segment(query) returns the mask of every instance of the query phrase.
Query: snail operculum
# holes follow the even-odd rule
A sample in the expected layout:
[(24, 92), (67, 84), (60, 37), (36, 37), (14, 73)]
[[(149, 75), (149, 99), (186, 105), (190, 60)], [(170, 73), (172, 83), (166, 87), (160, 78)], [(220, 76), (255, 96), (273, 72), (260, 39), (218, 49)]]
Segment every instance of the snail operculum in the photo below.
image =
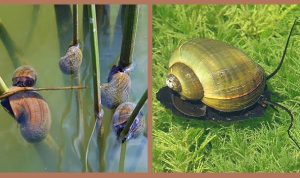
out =
[[(120, 134), (126, 125), (127, 121), (132, 113), (135, 107), (135, 104), (130, 102), (125, 102), (118, 106), (113, 116), (113, 130), (119, 138)], [(128, 134), (125, 139), (125, 140), (129, 140), (129, 139), (138, 137), (143, 131), (145, 127), (145, 122), (144, 124), (143, 116), (142, 112), (139, 112), (139, 113), (136, 117), (133, 123), (130, 127)]]
[(110, 82), (109, 83), (105, 83), (101, 85), (101, 100), (104, 106), (105, 106), (112, 109), (113, 108), (115, 108), (122, 103), (127, 101), (128, 100), (131, 87), (131, 80), (128, 74), (124, 72), (116, 72), (118, 73), (114, 74)]
[(66, 74), (75, 74), (79, 71), (82, 61), (82, 53), (79, 47), (79, 45), (74, 45), (76, 46), (71, 46), (68, 48), (65, 56), (61, 57), (59, 64), (61, 71)]
[(37, 74), (34, 68), (28, 65), (24, 65), (19, 67), (18, 67), (15, 71), (12, 78), (12, 84), (13, 86), (24, 87), (31, 87), (35, 85), (37, 78)]

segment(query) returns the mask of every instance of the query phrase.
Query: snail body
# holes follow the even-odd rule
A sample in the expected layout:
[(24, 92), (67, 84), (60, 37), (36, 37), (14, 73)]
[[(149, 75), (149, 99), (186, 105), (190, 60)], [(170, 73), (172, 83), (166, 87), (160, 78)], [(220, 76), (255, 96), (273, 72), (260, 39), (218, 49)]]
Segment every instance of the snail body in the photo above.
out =
[(128, 74), (124, 72), (116, 72), (112, 77), (112, 78), (109, 83), (105, 83), (101, 85), (101, 101), (103, 105), (110, 109), (115, 108), (122, 103), (127, 101), (128, 100), (131, 87), (131, 80)]
[(228, 112), (240, 111), (251, 106), (257, 102), (259, 98), (263, 93), (266, 83), (266, 77), (262, 68), (251, 60), (241, 51), (223, 42), (209, 39), (194, 39), (183, 44), (175, 51), (171, 57), (169, 64), (169, 70), (166, 82), (167, 86), (179, 94), (183, 100), (197, 100), (202, 102), (206, 105), (219, 111)]
[[(119, 136), (126, 124), (136, 105), (134, 103), (128, 102), (124, 102), (126, 103), (123, 103), (117, 107), (115, 112), (113, 115), (113, 129), (117, 136)], [(126, 140), (128, 140), (132, 138), (135, 138), (142, 134), (145, 127), (145, 124), (142, 118), (143, 116), (144, 115), (140, 112), (135, 119), (129, 130)]]
[(24, 87), (31, 87), (35, 85), (37, 78), (37, 74), (34, 68), (28, 65), (24, 65), (19, 67), (15, 70), (15, 71), (12, 78), (12, 84), (13, 86)]
[[(23, 138), (29, 142), (33, 143), (42, 141), (46, 137), (49, 132), (51, 124), (51, 117), (50, 110), (46, 101), (37, 92), (27, 91), (25, 92), (20, 92), (8, 97), (8, 100), (12, 114), (15, 119), (20, 125), (20, 130)], [(13, 87), (9, 90), (17, 89), (19, 87)]]
[(74, 45), (76, 46), (70, 46), (67, 51), (65, 56), (61, 57), (59, 64), (61, 71), (65, 74), (75, 74), (79, 71), (82, 61), (82, 53), (79, 47), (79, 45)]

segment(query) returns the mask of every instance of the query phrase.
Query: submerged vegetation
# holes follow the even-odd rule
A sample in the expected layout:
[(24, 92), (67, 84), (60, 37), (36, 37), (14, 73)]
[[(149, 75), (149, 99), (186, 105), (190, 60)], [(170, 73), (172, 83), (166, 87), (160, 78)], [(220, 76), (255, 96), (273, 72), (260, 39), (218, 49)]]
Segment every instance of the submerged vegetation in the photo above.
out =
[[(117, 106), (129, 100), (139, 105), (127, 117), (134, 116), (135, 112), (141, 110), (147, 98), (143, 97), (139, 100), (138, 96), (142, 94), (137, 90), (133, 91), (129, 89), (122, 92), (128, 95), (125, 100), (118, 99), (122, 103), (117, 103), (114, 108), (106, 108), (103, 113), (103, 104), (101, 100), (102, 83), (107, 81), (99, 79), (104, 75), (107, 79), (121, 73), (125, 73), (132, 78), (132, 84), (137, 85), (136, 80), (146, 81), (143, 74), (139, 80), (136, 73), (145, 70), (141, 68), (141, 59), (134, 56), (137, 17), (141, 15), (135, 12), (140, 8), (136, 5), (123, 5), (111, 7), (107, 5), (85, 5), (81, 6), (75, 5), (57, 5), (45, 7), (41, 6), (32, 6), (9, 7), (23, 10), (32, 8), (31, 16), (27, 19), (32, 23), (28, 33), (31, 38), (21, 35), (21, 39), (26, 38), (26, 48), (22, 46), (11, 31), (17, 29), (5, 25), (8, 21), (0, 23), (0, 40), (4, 44), (0, 48), (7, 52), (9, 57), (1, 56), (0, 92), (1, 104), (20, 125), (20, 129), (23, 136), (31, 145), (19, 138), (17, 133), (17, 142), (7, 144), (14, 148), (23, 148), (32, 158), (31, 165), (19, 166), (8, 169), (10, 164), (15, 164), (25, 155), (14, 157), (6, 163), (0, 161), (0, 170), (29, 171), (43, 170), (52, 171), (99, 171), (103, 172), (110, 171), (125, 171), (136, 172), (145, 171), (147, 163), (146, 158), (147, 139), (140, 137), (132, 141), (128, 139), (124, 145), (112, 131), (112, 114)], [(37, 45), (36, 50), (38, 54), (43, 56), (41, 64), (39, 59), (27, 54), (31, 46), (31, 42), (37, 39), (36, 36), (42, 36), (39, 40), (40, 44), (45, 40), (52, 50), (49, 54), (39, 50), (44, 45)], [(43, 36), (41, 29), (44, 25), (40, 23), (43, 12), (51, 10), (55, 12), (49, 16), (44, 14), (42, 18), (49, 18), (47, 25), (50, 30), (56, 33), (46, 33), (52, 37)], [(10, 69), (5, 69), (8, 61), (14, 65), (10, 68), (14, 69), (22, 65), (21, 72), (17, 69), (13, 76), (13, 85), (18, 87), (8, 87), (5, 81), (9, 81), (6, 76), (10, 74)], [(129, 120), (123, 121), (120, 131), (124, 137), (133, 137), (131, 131), (125, 128), (137, 126)], [(44, 98), (36, 92), (47, 90), (70, 90), (74, 91), (67, 91), (64, 96), (57, 92), (42, 92)], [(0, 151), (13, 155), (17, 150), (4, 148)], [(112, 26), (109, 22), (111, 14), (117, 15), (113, 18), (117, 21)], [(1, 132), (15, 132), (16, 127), (8, 130), (2, 129)], [(143, 60), (146, 53), (137, 48)], [(127, 49), (126, 56), (122, 55), (121, 44), (123, 49)], [(63, 82), (62, 87), (51, 87)], [(129, 68), (130, 65), (136, 65), (140, 68)], [(12, 139), (8, 137), (2, 137), (3, 141)], [(115, 55), (124, 56), (117, 60)], [(49, 75), (45, 75), (45, 71), (51, 71)], [(145, 84), (133, 88), (142, 88)], [(145, 120), (145, 116), (137, 120)], [(141, 28), (146, 24), (139, 24)], [(115, 67), (117, 71), (111, 72)], [(0, 109), (1, 115), (5, 114)], [(115, 12), (110, 13), (111, 8)], [(122, 35), (128, 37), (122, 39)], [(123, 66), (115, 66), (119, 63)], [(33, 137), (35, 133), (39, 137)], [(116, 85), (113, 89), (120, 87)], [(51, 46), (53, 42), (57, 44)], [(30, 152), (33, 147), (34, 152)]]
[[(269, 106), (263, 117), (246, 119), (242, 121), (222, 122), (188, 119), (174, 115), (160, 104), (154, 96), (153, 103), (153, 168), (155, 172), (300, 172), (300, 151), (288, 136), (287, 130), (289, 126), (290, 118), (288, 114), (282, 110), (276, 111)], [(220, 40), (240, 49), (263, 68), (266, 74), (270, 74), (275, 69), (279, 62), (291, 27), (296, 17), (300, 17), (300, 6), (294, 5), (162, 5), (153, 7), (153, 97), (165, 84), (169, 60), (172, 53), (179, 45), (190, 39), (200, 37)], [(298, 23), (291, 38), (286, 58), (280, 71), (266, 83), (271, 93), (271, 100), (286, 106), (294, 115), (294, 125), (292, 129), (292, 134), (297, 142), (300, 142), (300, 133), (299, 129), (300, 119), (300, 92), (299, 87), (300, 79), (299, 66), (300, 46), (299, 25)]]

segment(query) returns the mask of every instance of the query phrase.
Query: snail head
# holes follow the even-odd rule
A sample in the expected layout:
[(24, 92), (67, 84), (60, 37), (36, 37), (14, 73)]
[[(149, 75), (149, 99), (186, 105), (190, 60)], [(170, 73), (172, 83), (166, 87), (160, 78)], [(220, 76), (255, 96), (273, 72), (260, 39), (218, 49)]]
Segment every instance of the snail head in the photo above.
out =
[(172, 74), (169, 74), (167, 77), (166, 81), (166, 85), (171, 89), (174, 91), (178, 92), (179, 94), (182, 90), (182, 88), (180, 82), (176, 76)]

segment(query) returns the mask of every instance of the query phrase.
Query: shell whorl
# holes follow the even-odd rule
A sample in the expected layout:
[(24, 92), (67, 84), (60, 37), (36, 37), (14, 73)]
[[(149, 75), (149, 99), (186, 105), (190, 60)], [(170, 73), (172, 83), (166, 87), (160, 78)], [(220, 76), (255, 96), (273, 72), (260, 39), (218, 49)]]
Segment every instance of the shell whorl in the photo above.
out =
[[(123, 103), (117, 107), (115, 112), (113, 116), (113, 129), (117, 136), (119, 136), (126, 124), (136, 105), (134, 103), (128, 102), (124, 102), (126, 103)], [(126, 138), (126, 140), (128, 140), (132, 138), (135, 138), (142, 134), (143, 131), (145, 127), (145, 124), (143, 118), (143, 113), (141, 112), (139, 112), (129, 130), (129, 132)]]
[(115, 108), (122, 103), (127, 101), (128, 100), (131, 87), (131, 80), (128, 74), (127, 74), (123, 72), (119, 72), (115, 74), (114, 74), (110, 82), (109, 83), (105, 83), (101, 85), (101, 101), (103, 105), (110, 109)]
[(34, 68), (28, 65), (24, 65), (19, 67), (14, 71), (14, 73), (12, 79), (12, 84), (13, 86), (24, 87), (31, 87), (35, 85), (37, 78), (37, 73)]
[(61, 71), (65, 74), (75, 74), (79, 71), (82, 61), (82, 53), (79, 47), (79, 45), (75, 45), (77, 46), (73, 46), (69, 47), (67, 51), (65, 56), (61, 57), (60, 62), (59, 60), (59, 64)]
[(197, 100), (202, 100), (200, 99), (204, 96), (202, 85), (201, 83), (191, 68), (186, 65), (182, 63), (176, 63), (169, 68), (169, 73), (166, 82), (168, 87), (177, 92), (184, 98), (182, 99)]
[[(217, 110), (226, 112), (239, 111), (251, 106), (256, 103), (259, 97), (263, 93), (265, 86), (265, 75), (263, 69), (240, 50), (221, 41), (209, 39), (193, 39), (183, 44), (177, 49), (176, 49), (171, 57), (169, 64), (170, 71), (172, 72), (172, 67), (177, 64), (181, 63), (189, 67), (194, 73), (202, 84), (204, 95), (201, 100), (203, 103)], [(181, 79), (176, 75), (180, 81), (183, 89), (189, 87), (184, 87)], [(182, 71), (181, 75), (185, 73)]]
[[(12, 113), (15, 119), (20, 125), (20, 131), (24, 139), (29, 142), (34, 143), (42, 141), (48, 134), (50, 130), (51, 124), (51, 115), (50, 110), (46, 101), (36, 92), (29, 91), (25, 92), (17, 93), (9, 97), (9, 102), (13, 113)], [(11, 88), (12, 90), (15, 88)]]

